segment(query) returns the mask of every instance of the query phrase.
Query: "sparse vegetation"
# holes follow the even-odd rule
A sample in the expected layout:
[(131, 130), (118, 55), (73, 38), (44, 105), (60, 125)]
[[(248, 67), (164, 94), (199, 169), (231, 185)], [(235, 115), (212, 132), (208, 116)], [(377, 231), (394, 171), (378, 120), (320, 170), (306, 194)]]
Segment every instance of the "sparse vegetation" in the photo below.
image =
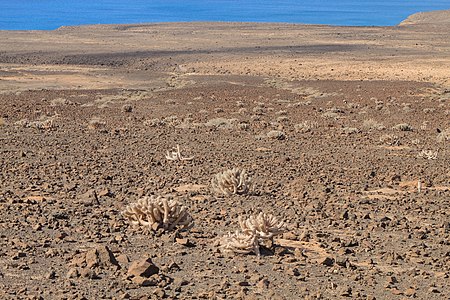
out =
[(450, 127), (443, 130), (438, 134), (437, 138), (437, 142), (442, 143), (448, 141), (450, 141)]
[(272, 130), (268, 132), (267, 135), (268, 138), (280, 140), (284, 140), (286, 137), (285, 133), (282, 131), (276, 130)]
[(165, 156), (167, 160), (174, 161), (189, 161), (193, 159), (195, 157), (183, 157), (181, 153), (179, 145), (177, 145), (175, 150), (170, 152), (168, 150), (166, 155), (167, 156)]
[(313, 121), (309, 121), (308, 120), (304, 121), (302, 123), (296, 124), (294, 126), (295, 131), (299, 133), (305, 133), (309, 132), (313, 129), (318, 127), (318, 123)]
[(133, 106), (130, 104), (124, 104), (122, 107), (122, 111), (128, 113), (132, 112), (133, 110)]
[(258, 215), (252, 216), (245, 220), (239, 217), (239, 223), (242, 231), (237, 230), (234, 234), (229, 233), (219, 241), (221, 251), (225, 253), (248, 254), (252, 252), (259, 256), (260, 256), (260, 246), (266, 241), (270, 241), (273, 245), (273, 237), (286, 231), (284, 222), (280, 222), (277, 218), (270, 214), (266, 214), (261, 211)]
[(251, 187), (251, 178), (248, 177), (245, 169), (233, 168), (234, 169), (224, 171), (224, 172), (216, 174), (211, 181), (211, 190), (215, 195), (222, 196), (228, 196), (234, 194), (245, 194), (249, 192)]
[(437, 151), (427, 150), (422, 150), (417, 156), (418, 158), (422, 158), (430, 160), (436, 160), (438, 155), (438, 153)]
[(385, 128), (385, 126), (383, 124), (376, 121), (372, 119), (367, 119), (369, 120), (364, 120), (362, 127), (365, 130), (384, 130)]
[(347, 134), (353, 134), (358, 133), (361, 131), (357, 128), (351, 127), (345, 127), (343, 128), (342, 129), (342, 133)]
[(135, 203), (128, 205), (122, 213), (125, 218), (127, 218), (132, 225), (140, 227), (146, 231), (154, 230), (155, 232), (158, 228), (162, 228), (165, 231), (170, 231), (178, 227), (181, 229), (186, 229), (192, 225), (193, 220), (186, 207), (182, 205), (176, 200), (169, 200), (165, 197), (157, 196), (147, 196), (140, 199)]
[(155, 118), (153, 119), (145, 120), (143, 124), (147, 126), (154, 127), (158, 127), (165, 126), (165, 121), (157, 118)]
[(95, 117), (91, 119), (88, 124), (88, 128), (92, 130), (96, 130), (100, 131), (105, 130), (106, 126), (106, 122), (99, 118), (99, 117)]
[(238, 120), (236, 119), (217, 118), (213, 118), (215, 119), (210, 119), (206, 124), (205, 122), (205, 126), (218, 128), (225, 129), (229, 129), (233, 128), (235, 123)]
[(399, 124), (398, 124), (392, 127), (392, 129), (402, 131), (413, 131), (413, 127), (410, 125), (406, 123), (401, 123)]

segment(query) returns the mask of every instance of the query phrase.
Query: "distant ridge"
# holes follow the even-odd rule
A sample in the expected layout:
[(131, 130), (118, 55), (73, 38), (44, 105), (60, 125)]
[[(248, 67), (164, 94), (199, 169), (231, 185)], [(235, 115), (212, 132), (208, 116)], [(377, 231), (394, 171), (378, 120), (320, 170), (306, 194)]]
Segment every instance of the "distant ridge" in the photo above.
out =
[(450, 26), (450, 10), (437, 10), (439, 11), (423, 12), (417, 13), (410, 16), (399, 24), (399, 26), (412, 25), (446, 25)]

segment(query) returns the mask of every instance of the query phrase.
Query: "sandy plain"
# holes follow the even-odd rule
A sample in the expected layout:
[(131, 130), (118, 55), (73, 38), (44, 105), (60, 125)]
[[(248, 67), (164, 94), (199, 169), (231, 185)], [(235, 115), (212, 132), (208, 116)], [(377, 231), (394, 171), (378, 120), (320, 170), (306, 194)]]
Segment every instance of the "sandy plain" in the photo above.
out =
[[(450, 32), (449, 11), (416, 14), (395, 27), (337, 27), (310, 25), (231, 23), (181, 23), (64, 27), (54, 31), (0, 31), (0, 165), (0, 298), (5, 299), (363, 299), (449, 299), (450, 253), (450, 148)], [(147, 195), (169, 195), (187, 207), (196, 224), (188, 231), (163, 232), (160, 228), (150, 232), (131, 226), (121, 212), (130, 204)], [(222, 254), (218, 245), (221, 237), (239, 228), (238, 216), (247, 217), (262, 210), (286, 222), (286, 232), (276, 237), (273, 245), (261, 246), (262, 256)], [(215, 174), (234, 167), (245, 168), (253, 180), (253, 189), (249, 194), (218, 197), (211, 193), (209, 185)], [(164, 156), (177, 145), (192, 161), (170, 161)], [(138, 275), (134, 263), (151, 258), (153, 275)]]

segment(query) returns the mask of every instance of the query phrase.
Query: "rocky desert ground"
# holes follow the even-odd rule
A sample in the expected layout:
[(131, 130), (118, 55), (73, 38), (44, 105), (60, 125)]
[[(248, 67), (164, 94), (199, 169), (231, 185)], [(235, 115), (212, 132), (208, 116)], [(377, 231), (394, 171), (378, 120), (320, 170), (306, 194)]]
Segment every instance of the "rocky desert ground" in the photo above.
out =
[[(0, 299), (450, 299), (450, 145), (450, 31), (449, 12), (413, 15), (397, 27), (336, 27), (313, 25), (235, 23), (182, 23), (64, 27), (54, 31), (0, 31), (0, 282)], [(239, 221), (264, 212), (284, 223), (284, 230), (268, 241), (260, 241), (260, 255), (223, 252), (224, 237), (240, 228)], [(189, 227), (136, 226), (122, 213), (140, 199), (160, 196), (178, 202), (193, 219)], [(211, 181), (219, 173), (236, 168), (247, 171), (250, 189), (221, 195), (212, 192)]]

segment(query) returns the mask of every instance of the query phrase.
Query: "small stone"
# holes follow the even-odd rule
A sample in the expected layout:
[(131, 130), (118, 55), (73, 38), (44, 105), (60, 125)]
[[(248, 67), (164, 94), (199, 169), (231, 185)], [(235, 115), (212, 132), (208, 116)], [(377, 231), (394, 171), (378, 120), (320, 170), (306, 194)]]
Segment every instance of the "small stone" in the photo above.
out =
[(237, 283), (237, 285), (243, 287), (250, 286), (250, 283), (247, 281), (241, 281)]
[(40, 231), (42, 229), (42, 225), (40, 224), (36, 224), (32, 226), (32, 229), (36, 231)]
[(96, 279), (100, 278), (98, 276), (93, 270), (85, 268), (86, 269), (82, 269), (80, 273), (80, 276), (85, 278), (92, 279)]
[(177, 263), (173, 262), (169, 264), (168, 269), (171, 272), (176, 271), (180, 271), (181, 269), (179, 265)]
[(260, 280), (256, 285), (257, 287), (261, 289), (264, 289), (268, 288), (270, 283), (268, 279), (264, 278)]
[(66, 232), (62, 231), (57, 231), (55, 235), (55, 238), (61, 240), (68, 236), (68, 234)]
[(98, 266), (99, 265), (99, 261), (98, 256), (96, 249), (90, 249), (86, 254), (85, 259), (87, 267), (88, 268), (93, 268)]
[(101, 197), (111, 196), (110, 190), (108, 188), (104, 188), (106, 189), (103, 189), (98, 192), (98, 196)]
[(79, 277), (79, 273), (77, 268), (73, 268), (69, 269), (69, 270), (66, 276), (68, 278), (75, 278)]
[(404, 293), (396, 288), (392, 288), (394, 289), (391, 289), (391, 293), (394, 295), (401, 295)]
[(339, 256), (337, 258), (336, 256), (335, 262), (338, 266), (342, 267), (346, 267), (347, 265), (348, 259), (347, 257)]
[(147, 277), (147, 278), (159, 272), (159, 268), (155, 265), (152, 262), (151, 258), (147, 258), (142, 260), (134, 261), (131, 265), (128, 270), (128, 274), (131, 275), (138, 277), (139, 276), (143, 277)]
[(93, 189), (90, 190), (83, 194), (78, 197), (79, 201), (85, 205), (86, 206), (90, 206), (94, 204), (99, 204), (99, 202), (97, 194), (95, 190)]
[(122, 266), (124, 266), (128, 265), (129, 261), (129, 259), (127, 255), (125, 254), (121, 254), (116, 257), (117, 262)]
[(165, 297), (166, 296), (165, 291), (161, 288), (156, 288), (153, 292), (153, 294), (157, 296), (158, 299), (161, 299)]
[(293, 269), (289, 269), (287, 272), (288, 275), (297, 276), (301, 275), (300, 271), (296, 268), (291, 268)]
[(44, 276), (46, 277), (44, 278), (49, 279), (54, 279), (56, 278), (56, 274), (54, 270), (52, 270)]
[(133, 277), (132, 281), (137, 284), (141, 286), (155, 286), (158, 284), (158, 280), (157, 280), (154, 278), (148, 278), (140, 276), (137, 276)]
[(408, 297), (412, 297), (416, 295), (416, 290), (413, 288), (408, 288), (404, 293), (404, 295)]
[(125, 112), (129, 113), (132, 112), (133, 108), (132, 105), (128, 104), (124, 104), (122, 107), (122, 111)]
[(185, 246), (189, 246), (190, 244), (190, 242), (188, 238), (176, 238), (176, 242), (181, 245)]
[(339, 291), (340, 296), (349, 297), (353, 296), (352, 295), (352, 288), (347, 286), (344, 286), (340, 288)]
[(430, 287), (428, 290), (428, 292), (433, 293), (440, 293), (440, 290), (435, 287)]
[(330, 257), (328, 257), (324, 258), (321, 262), (321, 264), (329, 267), (333, 265), (334, 263), (334, 259)]
[(287, 232), (283, 234), (283, 238), (289, 240), (296, 240), (297, 238), (297, 237), (294, 233), (290, 232)]
[(174, 285), (177, 287), (185, 286), (189, 284), (189, 281), (186, 280), (182, 278), (178, 277), (177, 276), (174, 280)]
[(115, 266), (119, 266), (119, 265), (113, 253), (107, 246), (103, 245), (99, 245), (95, 249), (98, 255), (100, 265), (103, 266), (109, 266), (113, 265)]

